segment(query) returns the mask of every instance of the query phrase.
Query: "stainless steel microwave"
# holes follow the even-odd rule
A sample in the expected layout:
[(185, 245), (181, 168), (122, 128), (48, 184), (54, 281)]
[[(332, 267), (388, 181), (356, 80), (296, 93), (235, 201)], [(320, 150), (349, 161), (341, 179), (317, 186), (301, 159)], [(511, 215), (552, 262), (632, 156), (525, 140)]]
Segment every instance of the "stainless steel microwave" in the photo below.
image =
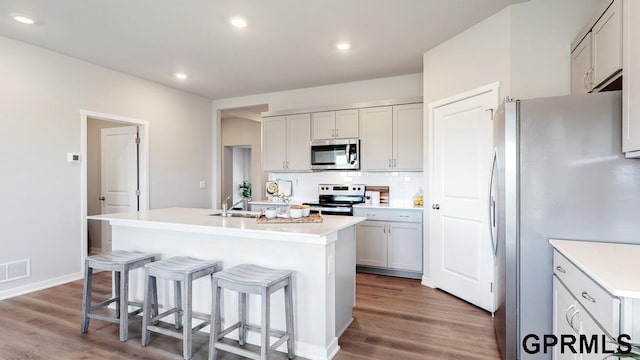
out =
[(348, 139), (313, 140), (311, 143), (311, 170), (340, 170), (359, 169), (360, 165), (359, 160), (360, 154), (359, 139), (355, 138)]

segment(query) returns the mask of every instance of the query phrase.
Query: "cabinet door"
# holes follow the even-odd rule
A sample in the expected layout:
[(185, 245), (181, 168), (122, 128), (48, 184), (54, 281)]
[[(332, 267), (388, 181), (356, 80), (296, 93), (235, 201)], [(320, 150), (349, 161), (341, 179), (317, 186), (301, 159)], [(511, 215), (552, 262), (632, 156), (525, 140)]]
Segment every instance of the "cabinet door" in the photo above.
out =
[(422, 271), (422, 224), (412, 223), (391, 222), (387, 228), (388, 250), (388, 267), (394, 269), (416, 271)]
[(408, 105), (393, 106), (393, 168), (396, 170), (417, 170), (422, 171), (423, 165), (423, 108), (422, 104), (408, 104)]
[(286, 116), (276, 116), (278, 117), (263, 118), (263, 169), (266, 171), (282, 171), (285, 169), (286, 161), (286, 140), (287, 142), (286, 120)]
[[(578, 314), (578, 310), (576, 307), (576, 301), (555, 275), (553, 278), (553, 334), (560, 338), (561, 335), (572, 335), (577, 338), (579, 335), (570, 324), (569, 321), (573, 321), (575, 329), (579, 329), (579, 323), (577, 318)], [(560, 346), (553, 347), (553, 359), (558, 360), (574, 360), (578, 359), (578, 354), (572, 353), (569, 349), (565, 348), (563, 353)]]
[(387, 236), (386, 231), (387, 227), (387, 223), (383, 222), (369, 221), (364, 221), (357, 226), (356, 237), (356, 264), (361, 265), (383, 267), (387, 267)]
[(310, 114), (299, 114), (299, 115), (286, 116), (287, 124), (287, 150), (286, 171), (310, 171), (310, 148), (311, 118)]
[(361, 164), (361, 170), (391, 170), (392, 166), (392, 147), (393, 114), (391, 105), (386, 107), (377, 107), (360, 109), (359, 116), (360, 114)]
[(591, 89), (592, 85), (588, 77), (592, 67), (592, 34), (590, 31), (578, 45), (571, 54), (571, 90), (572, 94), (579, 94), (588, 93)]
[(624, 50), (624, 73), (623, 90), (622, 94), (623, 98), (623, 130), (622, 147), (627, 156), (640, 157), (640, 45), (640, 2), (633, 0), (628, 0), (624, 2)]
[(331, 139), (335, 137), (335, 132), (336, 112), (332, 111), (326, 112), (312, 113), (312, 137), (314, 140), (323, 139)]
[(579, 357), (580, 360), (603, 360), (608, 354), (602, 352), (604, 346), (605, 346), (607, 350), (615, 350), (616, 347), (606, 341), (603, 346), (603, 337), (604, 333), (598, 325), (595, 319), (591, 317), (589, 313), (579, 304), (577, 304), (579, 313), (577, 317), (579, 321), (580, 334), (586, 336), (587, 343), (590, 343), (594, 338), (593, 347), (590, 351), (584, 351)]
[(593, 77), (594, 87), (598, 87), (603, 82), (622, 69), (622, 18), (620, 0), (615, 0), (594, 26), (592, 29), (593, 39)]
[(347, 110), (335, 111), (335, 138), (358, 138), (359, 134), (359, 113), (358, 109), (351, 109)]

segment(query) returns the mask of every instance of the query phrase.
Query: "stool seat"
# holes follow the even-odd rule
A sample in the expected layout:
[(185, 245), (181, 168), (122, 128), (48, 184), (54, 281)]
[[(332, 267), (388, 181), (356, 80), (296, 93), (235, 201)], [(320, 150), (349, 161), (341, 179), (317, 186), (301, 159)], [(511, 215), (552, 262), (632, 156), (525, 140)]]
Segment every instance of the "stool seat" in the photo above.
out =
[[(271, 352), (286, 342), (288, 359), (295, 358), (294, 348), (294, 334), (293, 303), (291, 286), (292, 282), (292, 272), (284, 270), (267, 268), (252, 264), (242, 264), (213, 274), (212, 325), (212, 331), (210, 335), (209, 360), (217, 360), (218, 350), (222, 350), (255, 360), (268, 360)], [(226, 328), (222, 328), (221, 297), (222, 289), (226, 289), (238, 292), (238, 321)], [(280, 289), (284, 289), (286, 331), (272, 329), (270, 325), (270, 295)], [(259, 332), (261, 337), (260, 352), (256, 353), (240, 347), (220, 341), (224, 337), (238, 328), (238, 342), (240, 346), (245, 345), (248, 330)], [(247, 322), (247, 299), (249, 294), (261, 295), (261, 323), (259, 327)], [(276, 343), (271, 344), (270, 337), (277, 337)]]
[[(145, 265), (145, 300), (144, 305), (145, 309), (151, 304), (153, 298), (157, 297), (156, 290), (156, 283), (157, 279), (174, 281), (174, 295), (175, 307), (169, 309), (160, 314), (153, 315), (145, 310), (142, 324), (142, 346), (147, 346), (150, 341), (150, 332), (155, 332), (183, 340), (183, 359), (190, 359), (192, 355), (192, 335), (210, 324), (211, 320), (210, 314), (196, 313), (193, 309), (192, 291), (194, 280), (207, 276), (211, 276), (218, 266), (215, 262), (188, 257), (178, 256), (150, 263)], [(182, 327), (182, 332), (175, 331), (155, 325), (160, 319), (173, 314), (175, 318), (175, 329), (179, 331)], [(192, 327), (194, 317), (202, 322)]]
[[(144, 261), (151, 258), (151, 257), (155, 258), (155, 255), (151, 254), (144, 253), (131, 251), (120, 250), (116, 250), (108, 253), (103, 253), (90, 256), (86, 258), (88, 262), (95, 265), (94, 268), (96, 268), (101, 264), (105, 265), (118, 264), (116, 265), (131, 263), (136, 263), (140, 261)], [(147, 262), (143, 262), (140, 266), (143, 266)]]
[[(117, 250), (115, 251), (89, 256), (85, 260), (85, 279), (83, 289), (82, 322), (81, 327), (81, 333), (88, 333), (89, 323), (92, 318), (119, 324), (119, 329), (120, 341), (126, 341), (128, 337), (128, 319), (143, 311), (142, 304), (128, 300), (129, 279), (129, 271), (142, 267), (146, 264), (153, 262), (156, 258), (155, 254), (144, 253), (131, 251)], [(94, 269), (113, 271), (113, 279), (115, 292), (115, 296), (105, 301), (92, 305), (92, 277)], [(94, 311), (105, 307), (115, 302), (116, 312), (115, 317), (94, 313)], [(151, 301), (149, 310), (157, 312), (157, 302), (155, 297)], [(140, 307), (132, 312), (128, 311), (130, 305)]]
[(215, 263), (208, 261), (187, 257), (174, 257), (147, 264), (146, 266), (151, 272), (181, 275), (187, 274), (209, 269), (213, 266), (215, 269)]
[(214, 278), (240, 284), (245, 284), (251, 286), (271, 287), (271, 286), (284, 280), (290, 276), (291, 272), (283, 270), (273, 269), (263, 267), (251, 264), (242, 264), (213, 274)]

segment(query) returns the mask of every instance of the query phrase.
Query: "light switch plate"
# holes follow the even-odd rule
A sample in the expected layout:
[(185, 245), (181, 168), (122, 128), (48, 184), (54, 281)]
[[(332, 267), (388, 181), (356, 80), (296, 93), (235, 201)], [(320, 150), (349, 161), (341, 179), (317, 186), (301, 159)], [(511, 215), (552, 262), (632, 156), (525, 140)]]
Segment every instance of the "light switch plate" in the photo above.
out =
[(75, 163), (80, 162), (80, 154), (76, 153), (67, 153), (67, 162), (71, 163)]
[(206, 181), (202, 180), (199, 183), (199, 188), (201, 189), (205, 189), (206, 187)]

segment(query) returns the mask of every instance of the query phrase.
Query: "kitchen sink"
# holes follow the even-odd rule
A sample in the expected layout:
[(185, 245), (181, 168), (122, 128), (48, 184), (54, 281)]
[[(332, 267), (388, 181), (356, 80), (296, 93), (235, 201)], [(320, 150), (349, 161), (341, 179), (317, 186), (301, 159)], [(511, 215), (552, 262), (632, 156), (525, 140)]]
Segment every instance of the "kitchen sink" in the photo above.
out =
[[(262, 212), (250, 211), (228, 211), (226, 217), (235, 217), (252, 218), (256, 218), (260, 216)], [(210, 216), (222, 216), (222, 213), (216, 213), (214, 214), (210, 214)]]

